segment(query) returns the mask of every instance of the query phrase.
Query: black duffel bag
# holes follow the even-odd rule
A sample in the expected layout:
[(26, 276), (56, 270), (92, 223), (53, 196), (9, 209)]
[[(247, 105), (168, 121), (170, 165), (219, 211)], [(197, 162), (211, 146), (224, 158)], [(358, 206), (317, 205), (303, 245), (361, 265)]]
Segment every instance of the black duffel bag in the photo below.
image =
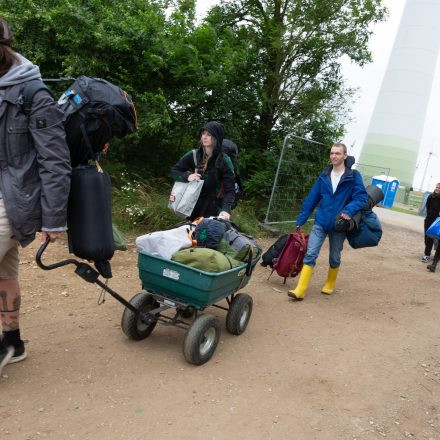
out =
[(95, 165), (73, 168), (72, 173), (67, 218), (69, 246), (69, 251), (79, 258), (94, 261), (96, 268), (104, 278), (112, 278), (111, 267), (109, 261), (114, 256), (115, 246), (112, 225), (112, 202), (110, 177), (107, 173), (97, 169)]

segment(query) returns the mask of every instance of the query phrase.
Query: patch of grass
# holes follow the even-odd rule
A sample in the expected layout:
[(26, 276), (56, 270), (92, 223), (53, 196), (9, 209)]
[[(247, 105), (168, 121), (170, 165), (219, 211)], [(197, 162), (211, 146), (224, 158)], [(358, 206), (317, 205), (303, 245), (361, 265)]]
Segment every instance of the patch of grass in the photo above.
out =
[[(279, 230), (281, 236), (281, 234), (291, 233), (296, 231), (296, 223), (292, 222), (291, 223), (287, 223), (278, 225), (274, 225), (274, 228)], [(313, 226), (314, 222), (313, 218), (307, 221), (301, 228), (301, 232), (305, 234), (309, 234)]]
[(268, 235), (266, 231), (259, 227), (260, 222), (257, 216), (255, 208), (253, 201), (240, 200), (237, 206), (232, 213), (232, 220), (238, 227), (241, 231), (249, 235), (256, 237), (260, 237)]
[[(122, 232), (134, 235), (139, 235), (169, 228), (178, 223), (185, 220), (173, 214), (167, 206), (172, 183), (164, 179), (154, 179), (146, 180), (136, 176), (130, 176), (123, 172), (113, 176), (113, 219)], [(258, 238), (268, 234), (260, 228), (253, 201), (241, 201), (232, 213), (232, 220), (242, 232)]]
[(119, 185), (113, 188), (113, 217), (115, 222), (123, 232), (130, 233), (134, 235), (144, 234), (155, 231), (166, 229), (174, 224), (179, 223), (182, 219), (174, 215), (167, 207), (169, 195), (170, 184), (164, 180), (157, 180), (147, 181), (138, 177), (131, 177), (123, 173), (117, 177)]
[(390, 209), (397, 212), (400, 212), (413, 215), (418, 215), (418, 212), (416, 211), (404, 208), (396, 207), (394, 207), (394, 206)]

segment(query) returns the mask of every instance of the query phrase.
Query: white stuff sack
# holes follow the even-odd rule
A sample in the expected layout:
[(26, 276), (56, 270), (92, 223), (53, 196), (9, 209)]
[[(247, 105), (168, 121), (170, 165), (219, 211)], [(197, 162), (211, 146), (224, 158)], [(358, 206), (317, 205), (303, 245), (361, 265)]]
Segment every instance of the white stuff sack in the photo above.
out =
[(190, 182), (175, 182), (171, 192), (168, 205), (169, 209), (178, 215), (185, 217), (190, 217), (197, 202), (204, 183), (204, 180), (194, 180)]
[(139, 251), (145, 252), (152, 255), (161, 257), (169, 260), (173, 254), (178, 251), (192, 246), (192, 242), (188, 235), (188, 224), (174, 229), (163, 231), (158, 231), (148, 234), (140, 236), (136, 238), (136, 245)]

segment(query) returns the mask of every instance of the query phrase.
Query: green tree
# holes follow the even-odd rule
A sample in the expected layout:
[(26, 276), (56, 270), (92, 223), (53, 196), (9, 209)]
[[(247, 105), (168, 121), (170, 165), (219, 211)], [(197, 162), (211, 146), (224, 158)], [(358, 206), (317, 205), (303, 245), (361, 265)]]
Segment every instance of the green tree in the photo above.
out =
[(232, 27), (237, 34), (244, 27), (258, 54), (258, 62), (254, 62), (253, 70), (259, 69), (259, 74), (253, 76), (254, 83), (259, 89), (260, 106), (258, 116), (258, 135), (260, 147), (268, 147), (272, 130), (278, 124), (284, 125), (284, 118), (306, 120), (316, 117), (317, 111), (328, 108), (328, 104), (335, 100), (339, 104), (344, 95), (344, 83), (340, 72), (341, 59), (344, 55), (354, 62), (361, 65), (371, 60), (367, 44), (372, 31), (371, 24), (383, 19), (386, 12), (382, 4), (382, 0), (336, 0), (329, 2), (325, 0), (241, 0), (234, 2), (224, 2), (212, 10), (208, 22), (219, 27)]
[[(284, 135), (291, 130), (301, 136), (311, 137), (327, 144), (342, 136), (351, 92), (345, 85), (341, 73), (341, 61), (343, 56), (360, 65), (370, 61), (371, 57), (367, 44), (372, 31), (371, 25), (385, 17), (386, 12), (381, 0), (248, 0), (224, 1), (210, 11), (206, 21), (218, 34), (221, 45), (235, 40), (235, 51), (244, 52), (241, 80), (237, 89), (234, 78), (227, 79), (226, 90), (240, 102), (239, 109), (246, 109), (240, 115), (238, 124), (241, 132), (240, 140), (244, 141), (244, 168), (248, 177), (249, 189), (255, 194), (266, 192)], [(265, 158), (268, 165), (263, 170), (261, 161), (255, 161), (255, 157)], [(317, 168), (321, 164), (328, 152), (322, 149)], [(234, 99), (229, 99), (226, 105), (231, 109), (235, 104)]]
[[(345, 56), (360, 65), (371, 60), (367, 45), (371, 32), (371, 24), (384, 18), (385, 11), (380, 0), (247, 0), (225, 1), (212, 8), (203, 23), (195, 23), (195, 0), (0, 0), (0, 14), (9, 21), (17, 37), (16, 49), (40, 66), (44, 77), (76, 76), (85, 75), (103, 77), (122, 87), (132, 95), (138, 110), (140, 124), (137, 134), (113, 142), (110, 151), (110, 165), (114, 168), (126, 168), (145, 177), (168, 175), (170, 166), (184, 151), (197, 145), (198, 128), (207, 120), (220, 119), (225, 123), (227, 135), (238, 143), (240, 168), (246, 182), (248, 196), (264, 196), (268, 194), (283, 138), (288, 131), (326, 143), (341, 138), (350, 92), (345, 86), (340, 70), (341, 59)], [(303, 160), (320, 168), (328, 152), (323, 148), (312, 152), (306, 151), (299, 154), (298, 171)]]
[[(115, 140), (110, 151), (112, 158), (124, 164), (137, 163), (137, 169), (148, 175), (156, 168), (164, 169), (163, 152), (159, 147), (171, 121), (168, 100), (164, 89), (167, 85), (164, 79), (169, 55), (167, 44), (169, 33), (165, 13), (166, 1), (116, 0), (109, 1), (95, 0), (0, 0), (0, 14), (8, 20), (16, 36), (15, 49), (40, 66), (43, 78), (76, 77), (82, 75), (101, 77), (113, 82), (131, 94), (138, 110), (139, 128), (137, 133), (121, 141)], [(56, 92), (61, 92), (68, 84), (54, 84)]]

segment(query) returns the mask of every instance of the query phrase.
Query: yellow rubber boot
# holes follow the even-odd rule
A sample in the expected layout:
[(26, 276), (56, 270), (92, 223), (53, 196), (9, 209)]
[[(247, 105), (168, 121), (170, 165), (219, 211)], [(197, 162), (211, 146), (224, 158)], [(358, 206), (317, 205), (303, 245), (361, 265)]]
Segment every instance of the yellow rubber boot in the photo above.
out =
[(321, 290), (321, 293), (325, 294), (330, 295), (333, 293), (338, 273), (340, 267), (336, 268), (331, 268), (331, 266), (328, 270), (328, 274), (327, 279), (325, 284)]
[(306, 265), (304, 265), (301, 271), (299, 278), (298, 283), (295, 289), (288, 292), (288, 296), (296, 300), (303, 300), (311, 279), (313, 272), (313, 267)]

